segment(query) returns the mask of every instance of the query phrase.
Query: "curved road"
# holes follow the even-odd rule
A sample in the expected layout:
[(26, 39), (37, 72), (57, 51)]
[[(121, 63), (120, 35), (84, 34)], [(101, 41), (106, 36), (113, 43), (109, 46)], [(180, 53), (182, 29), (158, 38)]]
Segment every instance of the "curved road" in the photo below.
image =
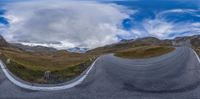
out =
[(176, 50), (168, 54), (158, 57), (146, 59), (140, 59), (132, 60), (115, 57), (111, 54), (102, 56), (98, 59), (88, 75), (82, 83), (72, 88), (63, 90), (55, 91), (34, 91), (23, 89), (17, 86), (16, 86), (7, 79), (2, 70), (0, 70), (0, 99), (200, 99), (200, 64), (195, 54), (191, 48), (185, 47), (178, 47)]

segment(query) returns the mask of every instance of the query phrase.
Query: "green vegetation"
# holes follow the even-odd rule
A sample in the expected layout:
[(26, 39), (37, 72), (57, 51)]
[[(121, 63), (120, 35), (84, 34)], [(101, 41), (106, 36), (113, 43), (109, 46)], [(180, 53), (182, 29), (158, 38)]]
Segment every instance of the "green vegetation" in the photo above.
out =
[(137, 48), (135, 47), (152, 46), (172, 46), (172, 42), (168, 40), (160, 40), (156, 38), (150, 37), (146, 38), (145, 38), (133, 40), (129, 40), (123, 41), (119, 43), (109, 45), (101, 47), (96, 48), (87, 52), (90, 54), (95, 55), (100, 55), (109, 53), (113, 53), (124, 50), (128, 49)]
[(194, 48), (197, 53), (199, 56), (200, 58), (200, 47), (196, 47)]
[(193, 48), (197, 53), (200, 57), (200, 39), (198, 38), (193, 38), (192, 40), (191, 38), (191, 43)]
[(137, 47), (125, 50), (120, 51), (115, 53), (115, 56), (126, 58), (134, 59), (141, 58), (147, 58), (159, 56), (170, 52), (174, 50), (175, 48), (168, 46), (139, 46), (141, 47)]
[[(79, 75), (93, 62), (95, 58), (101, 55), (109, 53), (116, 53), (117, 56), (128, 58), (137, 58), (150, 57), (157, 56), (172, 50), (174, 48), (168, 47), (158, 47), (161, 46), (170, 46), (172, 45), (170, 41), (164, 41), (151, 37), (147, 38), (134, 40), (129, 40), (114, 44), (101, 47), (91, 50), (83, 54), (77, 53), (73, 53), (65, 51), (60, 51), (50, 52), (45, 49), (43, 52), (28, 52), (22, 49), (15, 47), (12, 46), (7, 43), (3, 45), (8, 45), (6, 46), (1, 46), (0, 44), (0, 57), (4, 62), (9, 70), (15, 75), (20, 78), (26, 81), (37, 83), (61, 83), (69, 80)], [(46, 77), (45, 75), (47, 72), (50, 77)], [(11, 62), (7, 63), (7, 59), (11, 60), (9, 61)], [(147, 46), (151, 46), (150, 48)], [(137, 52), (137, 54), (133, 53)]]
[(19, 64), (23, 65), (28, 68), (34, 70), (57, 70), (64, 69), (64, 68), (73, 66), (81, 63), (82, 62), (87, 60), (90, 56), (82, 54), (72, 53), (67, 52), (63, 51), (58, 52), (54, 53), (33, 53), (23, 52), (11, 51), (5, 50), (7, 51), (3, 51), (3, 54), (8, 58), (9, 58), (15, 62)]
[[(47, 54), (29, 53), (16, 51), (6, 50), (1, 50), (2, 54), (0, 56), (1, 58), (4, 62), (9, 70), (18, 77), (26, 81), (37, 83), (61, 83), (69, 80), (81, 74), (94, 60), (95, 59), (90, 57), (92, 56), (86, 55), (85, 56), (76, 54), (70, 55), (70, 53), (62, 52)], [(44, 76), (44, 75), (46, 71), (50, 71), (50, 76), (47, 80)], [(7, 64), (7, 59), (10, 59), (10, 62), (8, 63)], [(55, 62), (54, 60), (55, 58)]]

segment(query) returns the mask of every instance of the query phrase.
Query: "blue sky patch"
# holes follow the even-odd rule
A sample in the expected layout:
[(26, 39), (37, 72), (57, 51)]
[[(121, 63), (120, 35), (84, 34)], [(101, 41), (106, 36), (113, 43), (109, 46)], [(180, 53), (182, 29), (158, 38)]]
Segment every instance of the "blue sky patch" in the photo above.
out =
[[(44, 33), (44, 36), (46, 36), (45, 32), (53, 36), (51, 41), (59, 41), (63, 38), (63, 42), (67, 42), (66, 46), (84, 45), (86, 37), (91, 36), (96, 43), (95, 46), (100, 46), (103, 40), (107, 40), (102, 45), (115, 42), (113, 41), (116, 37), (118, 41), (125, 39), (133, 39), (145, 37), (150, 36), (156, 37), (162, 39), (174, 38), (178, 36), (196, 35), (200, 34), (200, 0), (131, 0), (117, 1), (95, 0), (97, 1), (92, 3), (89, 1), (85, 2), (89, 4), (88, 6), (83, 5), (83, 1), (75, 1), (69, 6), (69, 1), (62, 1), (46, 0), (39, 2), (36, 0), (1, 0), (0, 7), (0, 25), (7, 25), (6, 29), (12, 27), (14, 33), (8, 34), (8, 37), (13, 37), (14, 40), (22, 40), (22, 42), (24, 37), (31, 40), (38, 40), (38, 42), (44, 41), (48, 41), (50, 38), (47, 39), (41, 38), (40, 34)], [(8, 16), (12, 22), (19, 22), (14, 26), (10, 26), (7, 18), (2, 17), (10, 11), (14, 15)], [(90, 46), (91, 41), (89, 39), (86, 45)], [(9, 8), (8, 4), (13, 4), (14, 7)], [(56, 4), (58, 8), (51, 6), (51, 4)], [(40, 7), (41, 5), (45, 5), (45, 7)], [(26, 6), (25, 2), (30, 6)], [(55, 3), (48, 3), (52, 1)], [(117, 5), (117, 6), (110, 5), (112, 4)], [(131, 9), (134, 13), (130, 12)], [(4, 7), (4, 6), (6, 6), (6, 11)], [(94, 31), (94, 37), (92, 34)], [(56, 40), (55, 37), (59, 37)], [(18, 3), (23, 2), (24, 4)], [(91, 4), (94, 6), (89, 5)], [(37, 7), (38, 9), (34, 8)]]

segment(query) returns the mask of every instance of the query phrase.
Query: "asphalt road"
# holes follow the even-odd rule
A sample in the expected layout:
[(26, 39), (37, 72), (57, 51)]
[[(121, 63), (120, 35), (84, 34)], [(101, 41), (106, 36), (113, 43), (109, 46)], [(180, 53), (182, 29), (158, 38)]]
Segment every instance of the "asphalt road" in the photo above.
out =
[(0, 69), (0, 99), (200, 99), (200, 64), (197, 59), (191, 48), (185, 47), (179, 47), (174, 51), (168, 54), (158, 57), (147, 59), (142, 59), (134, 60), (118, 58), (113, 56), (112, 54), (101, 56), (98, 60), (85, 80), (79, 85), (73, 88), (64, 90), (56, 91), (47, 91), (49, 92), (41, 91), (36, 91), (26, 90), (16, 86), (9, 81)]

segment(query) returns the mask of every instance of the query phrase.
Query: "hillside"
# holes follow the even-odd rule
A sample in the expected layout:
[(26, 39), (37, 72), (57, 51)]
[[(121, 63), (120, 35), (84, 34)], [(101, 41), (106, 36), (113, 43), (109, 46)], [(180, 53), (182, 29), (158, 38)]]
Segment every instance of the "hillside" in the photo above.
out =
[[(200, 36), (193, 36), (189, 37), (185, 37), (177, 38), (173, 40), (160, 40), (156, 38), (152, 37), (142, 38), (134, 40), (124, 40), (120, 42), (96, 48), (88, 51), (84, 53), (80, 53), (70, 52), (66, 50), (57, 50), (53, 48), (44, 47), (40, 46), (32, 47), (14, 43), (10, 44), (6, 42), (6, 40), (2, 37), (0, 37), (0, 52), (2, 53), (0, 56), (1, 58), (7, 65), (10, 71), (14, 73), (16, 75), (24, 80), (32, 82), (41, 83), (60, 83), (64, 81), (69, 80), (75, 77), (81, 73), (92, 63), (95, 58), (103, 54), (112, 53), (120, 53), (119, 56), (124, 55), (128, 56), (128, 58), (133, 58), (133, 57), (129, 55), (134, 55), (138, 58), (152, 57), (164, 54), (173, 50), (172, 48), (173, 42), (181, 42), (189, 39), (195, 50), (200, 54)], [(51, 71), (51, 79), (45, 79), (43, 74), (47, 71)], [(10, 63), (6, 63), (7, 59), (10, 59)], [(152, 53), (152, 49), (156, 49), (157, 50)], [(144, 56), (143, 52), (147, 53), (149, 53)], [(134, 51), (139, 52), (136, 54), (131, 52), (136, 52)], [(159, 50), (159, 55), (156, 51), (157, 51)], [(163, 49), (167, 49), (164, 52)], [(143, 57), (137, 57), (139, 56), (137, 55), (141, 56)]]
[[(0, 42), (3, 46), (0, 47), (0, 57), (6, 64), (8, 69), (17, 76), (24, 80), (32, 82), (43, 83), (60, 83), (71, 79), (75, 77), (81, 73), (90, 65), (94, 58), (89, 55), (69, 52), (65, 50), (57, 50), (53, 48), (44, 47), (40, 46), (32, 47), (19, 44), (11, 44), (7, 43), (3, 37), (2, 37)], [(47, 70), (51, 72), (51, 79), (46, 79), (44, 78), (44, 74)], [(8, 58), (10, 60), (8, 64), (7, 62)]]
[(3, 37), (3, 36), (0, 35), (0, 47), (8, 47), (9, 45)]
[(48, 47), (40, 46), (32, 46), (24, 45), (17, 43), (11, 43), (12, 46), (21, 50), (28, 52), (35, 52), (42, 53), (55, 52), (57, 51), (57, 49)]
[(190, 39), (192, 40), (190, 40), (193, 47), (199, 55), (200, 57), (200, 36), (196, 36), (192, 38)]
[(128, 50), (123, 50), (115, 53), (114, 55), (118, 57), (126, 58), (130, 59), (134, 59), (149, 58), (159, 56), (166, 54), (174, 50), (175, 50), (175, 48), (171, 46), (156, 46), (153, 45), (149, 46), (144, 46), (132, 48), (126, 49)]
[(190, 45), (191, 44), (193, 49), (197, 52), (197, 55), (198, 53), (200, 57), (200, 35), (196, 35), (192, 36), (188, 36), (182, 37), (178, 37), (171, 41), (174, 41), (178, 43), (181, 42), (186, 41), (190, 41)]
[(87, 53), (97, 55), (108, 53), (113, 53), (118, 51), (127, 49), (141, 46), (159, 45), (162, 46), (171, 46), (172, 44), (173, 43), (169, 40), (160, 40), (156, 38), (152, 37), (145, 37), (147, 38), (142, 38), (134, 40), (125, 40), (118, 43), (113, 44), (97, 48), (87, 51)]

